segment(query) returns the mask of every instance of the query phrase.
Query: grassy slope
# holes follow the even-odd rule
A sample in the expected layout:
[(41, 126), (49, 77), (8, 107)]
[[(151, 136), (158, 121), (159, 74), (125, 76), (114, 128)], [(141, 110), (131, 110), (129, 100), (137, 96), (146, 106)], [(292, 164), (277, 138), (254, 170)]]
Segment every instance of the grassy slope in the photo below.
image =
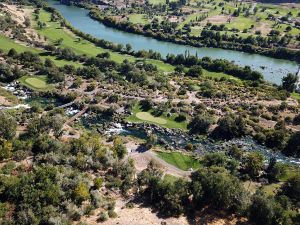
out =
[(196, 169), (200, 167), (200, 162), (191, 156), (185, 155), (179, 152), (156, 152), (156, 153), (158, 156), (159, 157), (168, 163), (177, 167), (180, 169), (184, 170), (188, 170), (191, 168)]
[[(63, 47), (67, 47), (71, 49), (78, 54), (85, 54), (89, 56), (95, 56), (100, 53), (109, 52), (111, 56), (111, 59), (119, 63), (126, 59), (133, 62), (138, 58), (133, 57), (133, 56), (121, 54), (105, 49), (96, 46), (90, 42), (77, 37), (72, 33), (66, 30), (61, 28), (59, 23), (50, 21), (50, 14), (42, 10), (41, 9), (40, 16), (40, 21), (46, 23), (47, 27), (43, 29), (38, 29), (36, 25), (36, 21), (33, 21), (33, 23), (39, 33), (46, 37), (49, 41), (53, 43), (60, 38), (64, 39), (61, 45)], [(174, 67), (161, 61), (153, 60), (148, 59), (147, 61), (157, 66), (160, 70), (170, 72), (168, 71), (173, 71)]]

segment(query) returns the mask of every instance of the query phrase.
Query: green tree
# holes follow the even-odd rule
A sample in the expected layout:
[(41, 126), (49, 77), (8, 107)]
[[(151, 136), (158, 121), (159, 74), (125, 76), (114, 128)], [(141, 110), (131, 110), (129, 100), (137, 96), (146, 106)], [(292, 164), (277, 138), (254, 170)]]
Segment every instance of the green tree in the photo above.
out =
[(12, 139), (15, 135), (16, 133), (17, 123), (15, 118), (9, 114), (3, 111), (1, 111), (0, 114), (0, 125), (1, 123), (0, 130), (0, 138), (3, 138), (8, 140)]
[(299, 131), (291, 135), (283, 152), (287, 155), (289, 156), (298, 157), (299, 159), (300, 155), (300, 133)]
[(244, 167), (246, 173), (250, 175), (251, 178), (256, 178), (264, 168), (264, 160), (263, 155), (257, 152), (251, 152), (253, 153), (249, 153), (245, 158)]
[(201, 114), (203, 115), (198, 115), (194, 117), (190, 123), (188, 124), (188, 128), (190, 132), (190, 133), (195, 134), (207, 134), (210, 127), (213, 123), (214, 122), (213, 118), (210, 117), (206, 115)]
[(294, 74), (288, 73), (287, 76), (282, 78), (282, 87), (289, 92), (293, 92), (294, 91), (296, 87), (296, 83), (298, 80), (298, 78), (296, 74)]
[(11, 157), (12, 155), (12, 148), (13, 150), (12, 144), (11, 142), (1, 139), (0, 140), (0, 160), (7, 159)]
[(195, 65), (190, 68), (189, 69), (186, 73), (187, 76), (197, 77), (201, 76), (203, 72), (202, 67), (198, 65)]
[(113, 147), (113, 151), (115, 154), (119, 159), (123, 159), (127, 152), (127, 150), (124, 144), (122, 143), (122, 139), (118, 137), (114, 139)]
[(224, 117), (220, 119), (219, 118), (218, 125), (214, 130), (212, 133), (212, 136), (216, 138), (227, 139), (231, 139), (235, 137), (239, 137), (243, 136), (248, 133), (247, 132), (246, 124), (243, 118), (232, 115), (228, 115)]

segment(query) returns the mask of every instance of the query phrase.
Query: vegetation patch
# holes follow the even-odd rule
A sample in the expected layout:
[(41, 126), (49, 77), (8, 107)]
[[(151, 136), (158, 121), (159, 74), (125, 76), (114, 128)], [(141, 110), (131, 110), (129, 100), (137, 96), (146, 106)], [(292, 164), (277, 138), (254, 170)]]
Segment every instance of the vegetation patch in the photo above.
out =
[(138, 112), (136, 115), (137, 118), (143, 120), (156, 123), (161, 124), (165, 124), (168, 122), (164, 119), (159, 117), (155, 117), (153, 116), (148, 112)]
[(180, 169), (183, 170), (187, 171), (188, 170), (191, 168), (193, 169), (197, 169), (201, 167), (199, 160), (198, 160), (191, 156), (182, 154), (183, 153), (177, 152), (156, 152), (156, 153), (158, 156), (159, 157), (168, 163), (175, 166)]
[(46, 76), (25, 76), (19, 79), (20, 83), (30, 88), (31, 89), (39, 91), (44, 91), (48, 90), (53, 89), (53, 86), (47, 83)]
[(151, 115), (151, 112), (154, 110), (150, 110), (146, 112), (142, 112), (139, 105), (137, 104), (133, 107), (132, 111), (132, 115), (130, 115), (127, 119), (128, 122), (146, 122), (158, 125), (164, 127), (168, 128), (181, 129), (186, 130), (187, 128), (187, 123), (186, 121), (180, 122), (175, 121), (175, 119), (177, 116), (175, 114), (169, 117), (162, 115), (158, 117), (155, 117)]

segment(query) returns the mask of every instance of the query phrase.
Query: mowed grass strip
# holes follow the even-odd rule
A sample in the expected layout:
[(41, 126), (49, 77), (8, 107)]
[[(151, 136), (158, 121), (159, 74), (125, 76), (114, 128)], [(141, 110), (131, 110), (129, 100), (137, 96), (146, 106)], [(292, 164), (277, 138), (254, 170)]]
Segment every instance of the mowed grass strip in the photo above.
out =
[(195, 169), (201, 168), (200, 167), (201, 165), (199, 161), (193, 157), (179, 152), (156, 152), (157, 156), (162, 159), (168, 163), (182, 170), (188, 171), (190, 168)]
[(153, 116), (148, 112), (138, 112), (136, 115), (137, 118), (143, 120), (156, 123), (161, 124), (165, 124), (168, 122), (164, 119), (159, 117), (155, 117)]
[(45, 91), (50, 90), (54, 88), (52, 85), (48, 84), (46, 80), (47, 80), (46, 76), (24, 76), (19, 79), (20, 83), (24, 85), (33, 90), (40, 91)]

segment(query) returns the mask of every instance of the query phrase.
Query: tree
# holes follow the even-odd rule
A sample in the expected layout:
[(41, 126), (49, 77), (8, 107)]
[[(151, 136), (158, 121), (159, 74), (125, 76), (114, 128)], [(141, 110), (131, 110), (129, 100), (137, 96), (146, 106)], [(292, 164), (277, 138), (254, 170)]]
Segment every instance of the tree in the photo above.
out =
[(284, 148), (286, 141), (285, 142), (286, 136), (286, 131), (282, 129), (277, 130), (270, 131), (266, 134), (266, 138), (265, 143), (267, 147), (271, 148), (275, 148), (279, 150), (282, 150)]
[(264, 167), (264, 160), (263, 155), (257, 152), (252, 152), (247, 155), (245, 159), (244, 166), (245, 172), (249, 174), (251, 178), (255, 178), (259, 175), (260, 171), (262, 171)]
[(190, 133), (195, 134), (207, 134), (210, 127), (213, 123), (213, 119), (211, 117), (201, 114), (203, 115), (198, 115), (194, 117), (190, 123), (188, 124), (188, 128), (190, 132)]
[(11, 157), (12, 155), (12, 143), (8, 141), (1, 139), (0, 140), (0, 160), (7, 159)]
[(115, 138), (114, 140), (113, 147), (113, 151), (119, 159), (123, 159), (127, 152), (127, 150), (123, 143), (122, 144), (122, 139), (118, 137), (119, 138)]
[(246, 124), (243, 118), (232, 115), (228, 115), (224, 117), (220, 119), (219, 118), (218, 125), (214, 130), (211, 135), (215, 138), (226, 139), (231, 139), (235, 137), (239, 137), (244, 136), (247, 132)]
[[(220, 209), (231, 210), (236, 212), (239, 211), (243, 211), (248, 203), (249, 199), (247, 194), (240, 181), (235, 177), (230, 174), (226, 170), (221, 168), (217, 169), (215, 168), (208, 168), (200, 169), (191, 175), (192, 182), (191, 183), (193, 191), (196, 191), (197, 198), (193, 200), (196, 205), (199, 205), (199, 200), (203, 205), (209, 204), (215, 208)], [(201, 189), (199, 190), (194, 187), (198, 187)]]
[(288, 73), (287, 76), (282, 78), (282, 87), (289, 92), (293, 92), (294, 91), (296, 87), (296, 83), (298, 80), (298, 78), (296, 74), (294, 74)]
[(252, 199), (252, 203), (249, 210), (249, 220), (258, 225), (264, 224), (265, 225), (272, 225), (275, 214), (274, 209), (274, 202), (271, 198), (267, 198), (264, 194), (261, 193), (255, 194)]
[(287, 180), (286, 182), (282, 187), (282, 193), (289, 197), (291, 200), (297, 204), (299, 208), (300, 196), (300, 174), (297, 174)]
[(132, 48), (133, 47), (129, 44), (126, 44), (126, 50), (129, 54), (131, 52)]
[(6, 112), (2, 111), (0, 113), (0, 138), (4, 138), (4, 139), (8, 140), (12, 139), (15, 135), (16, 133), (17, 123), (15, 118)]
[(8, 56), (13, 58), (17, 56), (17, 51), (13, 48), (11, 48), (8, 53)]
[(298, 157), (299, 159), (300, 155), (300, 133), (299, 131), (295, 133), (290, 137), (284, 150), (283, 153), (289, 156)]
[(202, 67), (198, 65), (195, 65), (191, 67), (186, 73), (187, 76), (198, 77), (202, 75), (203, 71), (202, 72)]

